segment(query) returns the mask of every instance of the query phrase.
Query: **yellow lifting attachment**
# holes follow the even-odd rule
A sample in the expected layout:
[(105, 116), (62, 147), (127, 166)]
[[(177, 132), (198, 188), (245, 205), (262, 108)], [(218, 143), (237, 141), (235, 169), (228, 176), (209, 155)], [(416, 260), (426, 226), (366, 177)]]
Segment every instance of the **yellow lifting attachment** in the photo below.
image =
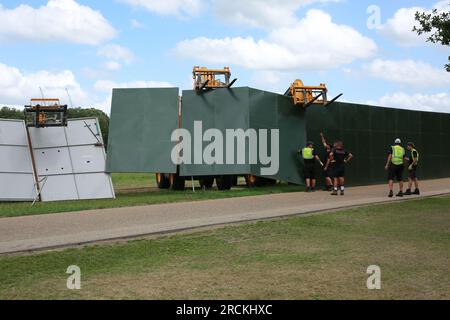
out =
[(321, 84), (318, 86), (305, 86), (301, 80), (297, 79), (292, 84), (288, 90), (286, 91), (285, 95), (293, 97), (294, 105), (299, 105), (306, 108), (314, 104), (320, 105), (327, 106), (333, 103), (343, 95), (342, 93), (330, 101), (329, 102), (327, 96), (328, 90), (325, 84)]
[[(198, 92), (202, 92), (220, 88), (229, 88), (238, 80), (236, 79), (230, 82), (231, 76), (231, 71), (229, 67), (225, 67), (222, 69), (207, 69), (209, 68), (195, 66), (193, 69), (194, 89)], [(224, 78), (220, 79), (221, 75)]]
[(24, 111), (25, 115), (26, 123), (28, 127), (34, 127), (38, 128), (67, 126), (67, 115), (68, 105), (61, 105), (60, 100), (58, 99), (46, 99), (42, 98), (40, 99), (31, 99), (30, 104), (26, 106)]

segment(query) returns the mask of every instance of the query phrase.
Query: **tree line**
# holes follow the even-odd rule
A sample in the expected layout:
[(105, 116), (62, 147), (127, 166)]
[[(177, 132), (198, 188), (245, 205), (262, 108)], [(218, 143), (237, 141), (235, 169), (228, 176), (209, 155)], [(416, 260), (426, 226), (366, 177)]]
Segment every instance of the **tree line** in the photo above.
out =
[[(101, 129), (104, 142), (106, 147), (108, 141), (109, 123), (109, 116), (101, 110), (93, 108), (68, 108), (68, 119), (87, 118), (91, 118), (93, 117), (98, 118), (99, 124)], [(5, 106), (0, 109), (0, 119), (15, 119), (24, 120), (25, 116), (23, 111)]]

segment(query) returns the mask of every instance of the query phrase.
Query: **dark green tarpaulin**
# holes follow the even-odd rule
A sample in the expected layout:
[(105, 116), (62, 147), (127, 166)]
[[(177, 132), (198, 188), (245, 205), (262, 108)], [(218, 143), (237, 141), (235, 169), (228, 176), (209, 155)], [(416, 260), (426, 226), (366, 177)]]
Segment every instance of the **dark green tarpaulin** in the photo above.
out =
[(321, 152), (320, 132), (322, 131), (330, 142), (337, 140), (343, 140), (347, 149), (355, 154), (355, 159), (348, 167), (348, 185), (363, 185), (387, 182), (387, 174), (384, 168), (389, 148), (397, 137), (403, 140), (404, 146), (410, 141), (415, 143), (421, 155), (418, 173), (420, 178), (425, 179), (450, 177), (450, 114), (414, 111), (345, 103), (336, 103), (326, 108), (315, 106), (308, 109), (306, 113), (306, 127), (308, 139), (316, 142), (317, 149)]
[(159, 88), (155, 89), (113, 89), (111, 117), (108, 145), (107, 172), (135, 172), (140, 173), (151, 172), (176, 173), (176, 167), (171, 160), (171, 152), (175, 144), (171, 140), (171, 134), (178, 126), (179, 88)]
[[(199, 95), (194, 91), (183, 91), (183, 100), (182, 127), (193, 133), (195, 121), (202, 121), (204, 131), (214, 128), (220, 130), (226, 137), (226, 129), (254, 129), (258, 131), (262, 129), (270, 130), (279, 129), (279, 172), (274, 175), (261, 175), (261, 169), (267, 167), (256, 164), (249, 165), (249, 150), (248, 139), (246, 146), (246, 165), (194, 165), (181, 165), (181, 174), (188, 176), (237, 174), (250, 174), (268, 177), (300, 184), (302, 183), (300, 163), (298, 157), (297, 151), (305, 144), (306, 136), (304, 121), (304, 112), (299, 108), (293, 106), (291, 99), (285, 96), (245, 87), (226, 90), (216, 90)], [(271, 151), (271, 136), (268, 136), (269, 147)], [(203, 147), (207, 146), (210, 142), (204, 142)]]
[[(317, 151), (322, 151), (319, 133), (323, 131), (329, 141), (343, 140), (347, 149), (354, 153), (355, 159), (347, 168), (348, 185), (364, 185), (386, 182), (387, 174), (384, 169), (388, 150), (395, 138), (401, 138), (406, 146), (407, 141), (415, 142), (420, 153), (419, 178), (425, 179), (450, 177), (450, 114), (413, 111), (344, 103), (335, 103), (329, 107), (311, 106), (306, 112), (292, 104), (291, 98), (276, 94), (245, 87), (230, 89), (216, 90), (199, 95), (194, 91), (183, 91), (182, 126), (193, 134), (194, 121), (202, 121), (203, 132), (211, 128), (219, 129), (225, 137), (225, 129), (280, 129), (280, 169), (278, 174), (269, 177), (295, 183), (302, 183), (301, 175), (302, 167), (297, 151), (305, 145), (307, 138), (315, 142)], [(176, 167), (171, 160), (171, 153), (175, 143), (171, 142), (171, 134), (178, 126), (178, 88), (168, 89), (115, 89), (113, 95), (107, 166), (108, 172), (151, 172), (176, 173)], [(190, 165), (180, 165), (181, 174), (186, 176), (246, 174), (261, 175), (261, 167), (257, 165)], [(318, 166), (317, 177), (322, 180), (321, 170)], [(204, 142), (203, 147), (207, 146), (209, 142)], [(246, 160), (249, 147), (247, 143)]]

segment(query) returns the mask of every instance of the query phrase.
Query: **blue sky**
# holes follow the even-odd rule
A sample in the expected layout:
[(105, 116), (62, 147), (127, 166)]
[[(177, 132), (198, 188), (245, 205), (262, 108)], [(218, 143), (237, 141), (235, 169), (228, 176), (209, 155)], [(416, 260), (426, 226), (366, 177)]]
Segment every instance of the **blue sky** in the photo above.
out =
[(449, 47), (429, 44), (410, 31), (414, 24), (413, 13), (418, 10), (450, 10), (450, 1), (322, 0), (107, 0), (100, 1), (80, 0), (52, 0), (48, 1), (0, 0), (0, 74), (0, 104), (21, 106), (34, 96), (40, 96), (39, 87), (43, 89), (45, 95), (66, 99), (65, 87), (70, 91), (74, 106), (94, 106), (109, 112), (112, 87), (178, 86), (182, 89), (191, 89), (191, 72), (194, 65), (213, 67), (230, 66), (239, 86), (248, 86), (283, 93), (293, 80), (298, 78), (311, 85), (326, 83), (332, 95), (343, 92), (345, 101), (366, 103), (403, 108), (450, 112), (450, 74), (442, 70), (450, 53)]

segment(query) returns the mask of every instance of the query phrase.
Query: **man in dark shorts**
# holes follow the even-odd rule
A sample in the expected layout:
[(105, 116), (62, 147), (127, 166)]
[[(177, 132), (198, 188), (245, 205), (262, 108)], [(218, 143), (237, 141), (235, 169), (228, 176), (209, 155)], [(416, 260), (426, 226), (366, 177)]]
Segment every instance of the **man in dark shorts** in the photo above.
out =
[[(416, 172), (418, 165), (420, 156), (413, 142), (409, 142), (407, 146), (408, 151), (410, 154), (408, 158), (407, 158), (409, 162), (408, 171), (409, 175), (408, 182), (408, 188), (406, 192), (405, 191), (405, 195), (409, 196), (410, 195), (420, 195), (419, 184)], [(411, 189), (414, 182), (415, 186), (415, 191), (411, 193)]]
[(401, 139), (396, 139), (394, 145), (389, 149), (387, 162), (385, 168), (388, 172), (389, 190), (390, 190), (389, 195), (391, 199), (394, 195), (393, 189), (394, 185), (394, 180), (397, 180), (399, 183), (399, 193), (395, 196), (399, 197), (403, 197), (403, 179), (404, 165), (406, 157), (406, 153), (404, 148), (401, 145), (402, 142)]
[[(330, 154), (332, 150), (332, 148), (331, 144), (327, 143), (326, 139), (323, 133), (320, 133), (321, 138), (324, 149), (324, 151), (321, 157), (321, 159), (322, 163), (326, 164), (328, 160)], [(328, 170), (323, 170), (323, 173), (325, 181), (325, 186), (324, 191), (332, 191), (333, 189), (333, 185), (332, 170), (331, 165), (326, 169)]]
[(308, 142), (306, 147), (300, 150), (304, 163), (304, 176), (306, 183), (306, 192), (315, 192), (316, 183), (315, 166), (315, 161), (318, 161), (323, 167), (323, 164), (314, 149), (314, 142)]
[(339, 141), (335, 143), (335, 147), (330, 154), (325, 169), (326, 171), (333, 162), (332, 174), (334, 178), (334, 189), (331, 195), (336, 196), (338, 195), (338, 188), (340, 185), (340, 194), (343, 196), (345, 193), (345, 165), (353, 159), (353, 155), (349, 152), (345, 150), (343, 142)]

